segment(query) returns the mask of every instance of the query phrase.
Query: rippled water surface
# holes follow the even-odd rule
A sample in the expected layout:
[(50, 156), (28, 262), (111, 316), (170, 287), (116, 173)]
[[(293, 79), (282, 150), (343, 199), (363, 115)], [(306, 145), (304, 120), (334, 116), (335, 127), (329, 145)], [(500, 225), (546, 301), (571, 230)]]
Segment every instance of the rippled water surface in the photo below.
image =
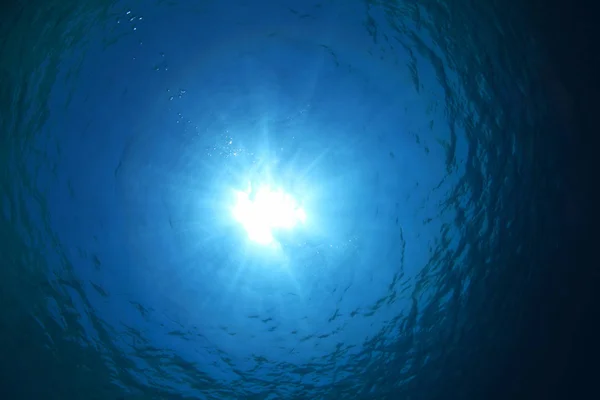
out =
[[(50, 1), (8, 9), (3, 26), (0, 102), (2, 106), (0, 143), (1, 249), (0, 293), (2, 338), (6, 351), (2, 372), (15, 398), (74, 399), (429, 399), (452, 393), (459, 398), (474, 398), (499, 369), (509, 367), (521, 333), (517, 329), (527, 317), (520, 304), (531, 299), (545, 252), (559, 245), (557, 216), (566, 213), (555, 200), (563, 182), (556, 170), (559, 144), (568, 137), (568, 102), (556, 107), (559, 90), (544, 83), (551, 74), (518, 6), (504, 2), (436, 1), (172, 1)], [(288, 192), (307, 215), (294, 229), (275, 229), (270, 245), (252, 242), (234, 216), (235, 192), (267, 183)]]

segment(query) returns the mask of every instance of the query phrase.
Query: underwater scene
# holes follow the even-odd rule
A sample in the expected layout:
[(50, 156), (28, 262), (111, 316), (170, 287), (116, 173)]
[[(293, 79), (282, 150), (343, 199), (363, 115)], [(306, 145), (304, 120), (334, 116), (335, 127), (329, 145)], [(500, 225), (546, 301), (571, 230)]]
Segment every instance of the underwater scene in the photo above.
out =
[(254, 399), (486, 399), (491, 386), (511, 387), (510, 375), (532, 366), (518, 355), (535, 348), (536, 333), (524, 328), (536, 320), (546, 271), (581, 212), (566, 194), (570, 177), (563, 171), (564, 149), (571, 145), (574, 107), (527, 17), (526, 4), (496, 1), (336, 0), (141, 0), (103, 1), (47, 0), (3, 5), (0, 50), (0, 163), (0, 332), (3, 399)]

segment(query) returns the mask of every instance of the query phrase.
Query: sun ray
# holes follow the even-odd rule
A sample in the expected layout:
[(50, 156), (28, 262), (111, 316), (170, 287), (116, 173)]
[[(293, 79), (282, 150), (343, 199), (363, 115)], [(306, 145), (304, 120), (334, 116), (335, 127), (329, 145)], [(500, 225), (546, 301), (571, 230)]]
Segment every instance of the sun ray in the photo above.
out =
[(280, 229), (288, 230), (306, 222), (306, 212), (289, 193), (285, 192), (281, 189), (273, 189), (269, 184), (263, 184), (253, 189), (251, 181), (247, 189), (235, 191), (235, 203), (232, 210), (232, 214), (235, 220), (240, 223), (246, 232), (249, 240), (258, 244), (267, 246), (275, 243), (274, 231)]

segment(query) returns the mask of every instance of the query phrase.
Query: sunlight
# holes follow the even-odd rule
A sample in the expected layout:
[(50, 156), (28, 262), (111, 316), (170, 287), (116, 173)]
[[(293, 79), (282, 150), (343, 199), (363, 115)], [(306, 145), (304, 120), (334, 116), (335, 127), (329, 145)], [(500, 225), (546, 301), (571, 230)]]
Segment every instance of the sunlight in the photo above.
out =
[(264, 245), (268, 245), (274, 242), (273, 231), (277, 229), (292, 229), (300, 223), (306, 222), (306, 213), (292, 196), (281, 189), (273, 189), (268, 185), (259, 186), (258, 190), (253, 191), (251, 185), (247, 191), (235, 191), (236, 196), (235, 203), (232, 211), (234, 219), (242, 225), (250, 240), (258, 244)]

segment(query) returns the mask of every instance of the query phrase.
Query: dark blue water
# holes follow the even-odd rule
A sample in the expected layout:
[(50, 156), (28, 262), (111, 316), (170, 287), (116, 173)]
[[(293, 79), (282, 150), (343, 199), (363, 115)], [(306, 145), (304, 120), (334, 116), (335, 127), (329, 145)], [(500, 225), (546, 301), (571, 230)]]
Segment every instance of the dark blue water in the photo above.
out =
[[(562, 150), (572, 144), (573, 105), (519, 3), (452, 1), (158, 1), (82, 2), (62, 0), (5, 6), (0, 47), (1, 103), (0, 344), (2, 384), (8, 399), (393, 399), (481, 398), (498, 381), (532, 365), (516, 361), (541, 332), (523, 328), (534, 325), (548, 263), (564, 243), (565, 233), (581, 215), (575, 202), (570, 200)], [(248, 184), (270, 183), (293, 195), (306, 212), (306, 221), (289, 230), (274, 230), (271, 246), (254, 243), (233, 216), (234, 193)]]

